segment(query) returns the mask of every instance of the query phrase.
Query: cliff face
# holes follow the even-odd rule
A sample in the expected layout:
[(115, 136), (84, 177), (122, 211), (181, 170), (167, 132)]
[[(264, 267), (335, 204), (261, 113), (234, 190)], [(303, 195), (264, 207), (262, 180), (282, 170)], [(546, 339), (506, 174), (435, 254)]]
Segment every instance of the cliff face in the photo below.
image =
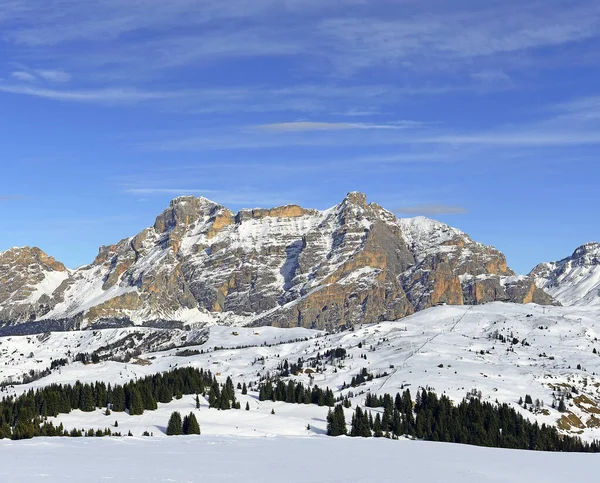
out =
[[(1, 320), (5, 323), (20, 323), (28, 320), (76, 318), (84, 326), (108, 320), (126, 320), (138, 323), (153, 320), (229, 323), (327, 328), (358, 323), (397, 319), (439, 303), (474, 304), (497, 300), (519, 302), (553, 303), (553, 299), (540, 290), (529, 277), (516, 277), (506, 265), (505, 257), (495, 249), (475, 242), (459, 230), (426, 218), (399, 219), (360, 193), (350, 193), (341, 203), (325, 211), (311, 210), (292, 205), (270, 209), (243, 210), (236, 214), (218, 204), (203, 198), (184, 197), (173, 200), (168, 208), (157, 217), (153, 226), (114, 245), (101, 247), (94, 263), (71, 272), (38, 250), (38, 257), (25, 258), (17, 266), (36, 265), (44, 273), (53, 273), (55, 283), (45, 285), (41, 275), (27, 279), (13, 279), (14, 255), (2, 254), (1, 275), (13, 284), (0, 292)], [(22, 291), (20, 301), (27, 300), (27, 311), (15, 310), (17, 299), (5, 295), (15, 287)]]
[(33, 319), (50, 311), (53, 305), (53, 301), (50, 295), (58, 287), (71, 275), (62, 263), (47, 255), (38, 248), (22, 247), (11, 249), (5, 252), (0, 253), (0, 321), (24, 321)]
[(530, 276), (535, 280), (538, 287), (543, 288), (546, 292), (564, 305), (600, 306), (600, 243), (592, 242), (578, 247), (571, 255), (557, 262), (547, 262), (539, 264), (531, 271)]

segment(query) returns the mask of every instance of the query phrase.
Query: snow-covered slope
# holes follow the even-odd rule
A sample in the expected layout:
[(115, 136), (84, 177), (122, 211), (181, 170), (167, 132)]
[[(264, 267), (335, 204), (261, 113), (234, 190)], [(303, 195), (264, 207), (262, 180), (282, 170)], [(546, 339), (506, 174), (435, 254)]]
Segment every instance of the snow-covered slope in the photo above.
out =
[[(553, 307), (495, 302), (479, 306), (437, 306), (397, 321), (366, 325), (333, 334), (301, 328), (281, 329), (273, 327), (245, 328), (211, 327), (203, 330), (179, 331), (139, 327), (0, 338), (0, 380), (18, 382), (24, 375), (43, 371), (56, 359), (66, 357), (70, 362), (37, 381), (8, 388), (4, 394), (16, 394), (51, 383), (92, 382), (98, 380), (122, 382), (186, 365), (213, 370), (222, 383), (227, 376), (255, 386), (261, 376), (275, 375), (285, 358), (292, 364), (302, 357), (306, 367), (329, 349), (342, 348), (347, 349), (347, 357), (338, 364), (319, 363), (320, 372), (313, 375), (313, 384), (331, 387), (338, 396), (351, 394), (353, 405), (364, 404), (364, 392), (393, 394), (408, 386), (414, 395), (418, 387), (428, 387), (459, 402), (472, 389), (481, 391), (483, 400), (506, 402), (525, 415), (542, 423), (557, 425), (566, 433), (579, 434), (588, 439), (600, 437), (597, 415), (600, 411), (600, 316), (597, 309), (586, 307)], [(257, 401), (257, 393), (251, 390), (248, 396), (238, 395), (243, 405), (248, 401), (256, 413), (249, 418), (239, 414), (229, 416), (203, 406), (202, 417), (206, 434), (233, 435), (271, 434), (304, 435), (306, 424), (323, 429), (326, 409), (316, 413), (314, 408)], [(145, 431), (158, 433), (156, 426), (175, 408), (183, 410), (195, 404), (191, 396), (161, 407), (158, 411), (138, 416), (118, 415), (120, 428), (139, 434)], [(100, 409), (92, 413), (73, 413), (58, 417), (67, 426), (97, 428), (107, 420)], [(364, 368), (375, 376), (373, 380), (354, 388), (345, 387)], [(105, 361), (86, 365), (74, 361), (78, 352), (97, 353)], [(532, 404), (525, 409), (518, 403), (528, 395), (541, 402), (537, 411)], [(560, 413), (556, 407), (561, 397), (565, 397), (569, 413)], [(295, 379), (310, 385), (309, 374), (301, 373)], [(274, 406), (278, 424), (272, 424), (271, 410)], [(182, 349), (173, 346), (200, 344)]]
[[(72, 272), (64, 271), (30, 281), (26, 277), (14, 278), (12, 272), (29, 273), (31, 266), (24, 263), (14, 267), (9, 263), (3, 265), (6, 280), (14, 280), (5, 297), (0, 299), (0, 324), (9, 325), (27, 323), (27, 332), (42, 332), (51, 328), (79, 328), (152, 323), (164, 326), (165, 322), (270, 325), (285, 327), (331, 328), (336, 326), (398, 319), (439, 303), (467, 304), (503, 300), (524, 303), (553, 303), (551, 299), (527, 277), (515, 278), (500, 251), (476, 242), (461, 231), (427, 218), (399, 219), (375, 203), (367, 203), (366, 195), (350, 192), (342, 202), (327, 210), (319, 211), (291, 205), (269, 209), (243, 210), (236, 214), (205, 198), (184, 197), (173, 200), (168, 208), (157, 217), (153, 226), (114, 245), (101, 247), (94, 262)], [(25, 298), (28, 310), (15, 310)], [(25, 289), (26, 294), (15, 298), (14, 293)]]
[(538, 286), (564, 305), (600, 306), (600, 243), (593, 242), (583, 245), (576, 249), (572, 255), (558, 262), (548, 262), (540, 264), (534, 268), (530, 275), (534, 277)]

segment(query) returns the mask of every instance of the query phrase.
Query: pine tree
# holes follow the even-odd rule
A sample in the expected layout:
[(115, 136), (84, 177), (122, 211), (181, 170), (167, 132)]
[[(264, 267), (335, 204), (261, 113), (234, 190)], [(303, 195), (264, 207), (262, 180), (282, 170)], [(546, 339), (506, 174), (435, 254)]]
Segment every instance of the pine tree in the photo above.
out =
[(112, 396), (111, 407), (113, 411), (121, 412), (125, 410), (125, 395), (122, 385), (116, 385), (112, 391)]
[(91, 386), (88, 384), (84, 384), (80, 391), (79, 408), (82, 411), (87, 412), (91, 412), (95, 410), (95, 400), (93, 392)]
[(182, 427), (182, 431), (184, 435), (197, 434), (201, 434), (199, 425), (195, 416), (191, 411), (190, 414), (184, 417)]
[(383, 435), (381, 419), (379, 413), (377, 413), (377, 414), (374, 421), (374, 426), (373, 430), (375, 438), (376, 437), (382, 437)]
[(200, 395), (196, 394), (196, 398), (195, 403), (196, 405), (196, 409), (200, 409), (200, 403), (199, 396)]
[(242, 386), (242, 395), (246, 395), (247, 393), (247, 387), (245, 381)]
[(245, 410), (248, 411), (250, 410), (249, 402), (247, 402), (246, 405)]
[(137, 387), (133, 386), (129, 391), (129, 405), (128, 410), (130, 415), (139, 415), (143, 414), (144, 410), (144, 406), (142, 398), (140, 393)]
[(167, 435), (179, 435), (183, 434), (182, 419), (180, 413), (176, 411), (177, 412), (173, 412), (169, 420), (166, 432)]
[(346, 435), (347, 433), (344, 410), (342, 405), (336, 405), (333, 410), (330, 409), (327, 416), (327, 434), (330, 436), (335, 436)]
[(560, 402), (559, 400), (558, 411), (561, 412), (566, 412), (567, 409), (565, 404), (564, 397), (561, 397)]

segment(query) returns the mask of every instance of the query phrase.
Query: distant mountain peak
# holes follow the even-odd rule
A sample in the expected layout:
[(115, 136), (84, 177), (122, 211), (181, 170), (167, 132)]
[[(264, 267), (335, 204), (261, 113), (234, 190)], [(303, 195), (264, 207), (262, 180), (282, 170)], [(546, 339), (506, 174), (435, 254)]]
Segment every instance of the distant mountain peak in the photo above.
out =
[(582, 265), (589, 266), (596, 265), (600, 265), (600, 243), (596, 242), (589, 242), (582, 245), (576, 249), (573, 253), (570, 258), (574, 261), (576, 261)]
[(588, 242), (575, 249), (571, 255), (557, 262), (546, 262), (539, 264), (530, 272), (530, 276), (534, 277), (537, 285), (559, 301), (564, 305), (574, 305), (595, 306), (600, 305), (600, 242)]

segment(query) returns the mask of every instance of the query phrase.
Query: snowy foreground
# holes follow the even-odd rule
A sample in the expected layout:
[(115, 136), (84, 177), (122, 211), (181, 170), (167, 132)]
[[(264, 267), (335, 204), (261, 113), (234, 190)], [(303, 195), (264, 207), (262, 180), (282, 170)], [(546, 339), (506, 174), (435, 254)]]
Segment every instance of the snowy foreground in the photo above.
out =
[(41, 438), (23, 441), (0, 440), (0, 481), (9, 483), (40, 482), (50, 483), (68, 481), (85, 482), (125, 481), (212, 482), (229, 482), (234, 481), (270, 483), (396, 482), (443, 483), (564, 482), (575, 480), (579, 483), (597, 482), (600, 455), (533, 452), (484, 448), (438, 443), (347, 438), (235, 438), (211, 436), (162, 438)]

